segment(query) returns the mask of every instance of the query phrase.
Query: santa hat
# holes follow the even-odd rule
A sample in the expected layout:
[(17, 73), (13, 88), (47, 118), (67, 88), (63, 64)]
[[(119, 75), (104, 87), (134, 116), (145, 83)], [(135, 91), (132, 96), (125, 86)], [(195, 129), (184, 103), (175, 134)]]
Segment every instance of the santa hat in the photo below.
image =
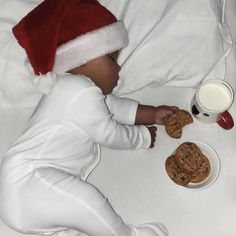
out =
[(38, 77), (34, 77), (34, 81), (43, 92), (47, 92), (54, 86), (56, 81), (55, 74), (62, 74), (69, 70), (84, 64), (94, 59), (104, 55), (121, 49), (127, 46), (128, 42), (128, 35), (125, 27), (122, 21), (118, 21), (115, 16), (96, 0), (45, 0), (23, 18), (13, 29), (13, 33), (19, 43), (25, 50), (34, 73)]

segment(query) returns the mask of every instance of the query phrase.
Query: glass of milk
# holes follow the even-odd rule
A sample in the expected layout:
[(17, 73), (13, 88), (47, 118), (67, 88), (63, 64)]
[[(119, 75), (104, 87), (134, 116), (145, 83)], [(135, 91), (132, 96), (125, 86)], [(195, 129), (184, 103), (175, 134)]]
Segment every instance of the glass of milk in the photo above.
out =
[(222, 128), (227, 129), (231, 129), (234, 125), (233, 119), (228, 110), (232, 104), (234, 99), (234, 92), (231, 86), (223, 80), (218, 80), (217, 79), (213, 80), (203, 81), (197, 90), (191, 103), (191, 111), (195, 118), (204, 123), (213, 123), (217, 122)]

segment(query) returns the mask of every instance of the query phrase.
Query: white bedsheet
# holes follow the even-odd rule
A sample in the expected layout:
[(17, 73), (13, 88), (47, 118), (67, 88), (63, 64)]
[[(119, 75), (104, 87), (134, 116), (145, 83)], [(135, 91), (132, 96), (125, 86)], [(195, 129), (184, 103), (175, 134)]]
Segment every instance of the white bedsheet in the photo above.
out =
[[(102, 148), (102, 161), (87, 180), (96, 185), (107, 197), (117, 212), (129, 223), (137, 224), (149, 221), (160, 221), (166, 224), (171, 236), (236, 236), (236, 192), (235, 188), (236, 180), (236, 161), (235, 157), (236, 151), (236, 127), (227, 132), (216, 125), (204, 125), (194, 122), (194, 124), (185, 128), (183, 137), (179, 140), (169, 138), (165, 133), (163, 127), (158, 128), (157, 146), (153, 150), (127, 151), (116, 151)], [(216, 150), (221, 160), (221, 170), (220, 175), (214, 185), (202, 191), (191, 191), (173, 184), (165, 173), (164, 164), (167, 157), (179, 143), (187, 140), (200, 140), (209, 144)], [(189, 103), (194, 93), (194, 88), (182, 88), (183, 84), (171, 84), (179, 87), (157, 87), (153, 85), (127, 95), (139, 100), (144, 103), (176, 105), (189, 110)], [(32, 111), (33, 102), (24, 106), (13, 106), (1, 108), (0, 117), (0, 154), (2, 155), (21, 132)], [(222, 78), (222, 75), (236, 90), (236, 73), (235, 64), (236, 53), (235, 42), (227, 60), (226, 68), (222, 59), (227, 55), (229, 47), (224, 49), (218, 57), (221, 62), (219, 67), (215, 67), (217, 63), (213, 63), (214, 73)], [(236, 38), (236, 31), (234, 27), (236, 18), (236, 0), (228, 0), (226, 15), (234, 42)], [(0, 235), (13, 236), (21, 236), (23, 235), (14, 231), (0, 221)], [(125, 0), (121, 0), (116, 9), (118, 15), (122, 17)], [(125, 62), (128, 51), (120, 55), (119, 60)], [(229, 111), (236, 117), (235, 102)], [(192, 81), (196, 85), (207, 73)], [(130, 65), (136, 65), (141, 62), (131, 60)], [(33, 89), (28, 85), (28, 95), (33, 93)], [(124, 94), (130, 91), (124, 91), (121, 83), (120, 93)], [(30, 1), (30, 4), (34, 4), (38, 1)], [(229, 40), (225, 45), (231, 45)], [(215, 4), (221, 2), (214, 0)]]
[[(166, 134), (162, 126), (158, 128), (157, 143), (155, 149), (147, 151), (119, 151), (118, 153), (108, 149), (102, 149), (103, 158), (100, 164), (93, 174), (90, 176), (89, 180), (100, 188), (109, 199), (116, 210), (129, 222), (136, 224), (148, 221), (153, 221), (158, 220), (163, 222), (167, 227), (171, 236), (236, 236), (236, 192), (235, 188), (236, 180), (236, 127), (227, 131), (220, 128), (217, 124), (209, 125), (204, 125), (195, 120), (194, 124), (188, 127), (184, 130), (184, 134), (180, 140), (171, 139)], [(206, 189), (198, 191), (184, 188), (175, 184), (170, 180), (165, 171), (165, 160), (181, 142), (195, 140), (204, 142), (211, 146), (218, 153), (221, 164), (221, 169), (219, 177), (213, 185)], [(138, 99), (147, 104), (151, 103), (155, 105), (162, 104), (176, 105), (189, 110), (190, 105), (190, 101), (194, 94), (195, 88), (171, 87), (162, 87), (157, 88), (149, 86), (128, 96)], [(236, 2), (233, 0), (227, 0), (226, 16), (233, 41), (233, 47), (226, 62), (225, 80), (229, 82), (236, 91), (236, 71), (235, 67), (236, 59), (236, 31), (235, 26), (236, 14)], [(236, 114), (235, 100), (230, 110), (235, 120)]]
[[(231, 236), (235, 236), (236, 232), (236, 193), (235, 189), (236, 179), (236, 170), (235, 172), (236, 161), (235, 157), (236, 151), (236, 132), (235, 128), (229, 131), (222, 130), (217, 124), (211, 125), (203, 125), (195, 120), (193, 124), (185, 128), (182, 138), (177, 140), (167, 136), (163, 127), (158, 127), (156, 146), (153, 150), (143, 151), (114, 151), (107, 149), (102, 149), (102, 160), (98, 167), (90, 176), (89, 180), (101, 189), (111, 202), (115, 209), (129, 222), (136, 224), (148, 221), (162, 221), (167, 227), (171, 236), (219, 236), (223, 235)], [(184, 141), (201, 141), (211, 146), (218, 153), (221, 163), (221, 171), (219, 177), (213, 185), (206, 189), (200, 191), (187, 189), (173, 183), (169, 178), (165, 170), (165, 162), (167, 157), (171, 155), (177, 146)], [(139, 98), (146, 103), (159, 104), (173, 104), (185, 109), (189, 109), (191, 99), (195, 90), (190, 88), (185, 89), (173, 87), (171, 88), (147, 88), (130, 97)], [(233, 113), (236, 118), (235, 107)]]

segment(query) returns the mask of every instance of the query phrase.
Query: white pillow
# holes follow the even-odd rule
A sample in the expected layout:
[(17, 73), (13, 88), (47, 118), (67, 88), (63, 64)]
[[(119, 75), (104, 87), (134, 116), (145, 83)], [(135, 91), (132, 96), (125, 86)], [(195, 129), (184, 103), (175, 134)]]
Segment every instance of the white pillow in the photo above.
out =
[(119, 56), (118, 61), (122, 66), (119, 83), (115, 91), (116, 94), (121, 95), (131, 93), (144, 87), (151, 84), (155, 86), (169, 85), (174, 86), (187, 86), (194, 87), (204, 79), (215, 77), (224, 79), (225, 71), (225, 58), (229, 53), (232, 43), (228, 29), (226, 25), (223, 21), (224, 17), (224, 8), (225, 0), (219, 1), (212, 0), (208, 1), (184, 0), (149, 0), (145, 2), (142, 0), (100, 0), (107, 7), (119, 18), (124, 19), (124, 21), (129, 33), (130, 42), (129, 46), (121, 51)]
[(37, 105), (42, 95), (36, 90), (31, 81), (30, 75), (25, 66), (26, 56), (24, 49), (20, 47), (12, 32), (12, 27), (25, 16), (28, 12), (39, 4), (39, 0), (30, 1), (14, 0), (0, 0), (0, 4), (1, 8), (0, 13), (0, 77), (0, 114), (2, 109), (21, 109), (34, 109)]

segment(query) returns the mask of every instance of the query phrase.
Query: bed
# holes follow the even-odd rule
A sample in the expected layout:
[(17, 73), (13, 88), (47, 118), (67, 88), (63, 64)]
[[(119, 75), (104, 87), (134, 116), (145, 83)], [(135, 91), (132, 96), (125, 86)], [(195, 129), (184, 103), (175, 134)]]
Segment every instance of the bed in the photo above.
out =
[[(236, 129), (224, 130), (216, 124), (202, 124), (195, 120), (193, 124), (184, 130), (184, 135), (178, 140), (169, 138), (163, 127), (158, 126), (158, 131), (155, 149), (132, 151), (119, 151), (102, 148), (102, 157), (98, 167), (88, 176), (88, 181), (97, 186), (108, 198), (114, 208), (126, 222), (133, 224), (139, 224), (152, 221), (159, 221), (165, 224), (171, 236), (221, 236), (236, 236), (236, 192), (235, 188), (236, 180)], [(159, 104), (175, 105), (190, 111), (190, 103), (198, 85), (202, 81), (216, 78), (227, 81), (235, 91), (236, 87), (236, 51), (235, 47), (236, 33), (234, 26), (236, 18), (236, 2), (232, 0), (225, 1), (221, 0), (150, 0), (144, 4), (143, 0), (121, 0), (117, 1), (100, 0), (107, 7), (119, 18), (123, 19), (129, 31), (130, 43), (128, 47), (120, 52), (118, 60), (122, 67), (119, 84), (114, 92), (118, 95), (133, 98), (145, 104), (161, 105)], [(24, 14), (37, 5), (40, 1), (32, 0), (24, 4), (19, 0), (0, 0), (0, 129), (0, 153), (1, 157), (22, 132), (27, 121), (42, 95), (35, 90), (23, 69), (25, 57), (24, 53), (18, 46), (11, 34), (10, 29)], [(191, 140), (204, 142), (211, 146), (218, 154), (221, 166), (220, 173), (214, 184), (204, 190), (192, 190), (174, 184), (168, 177), (165, 171), (165, 160), (180, 143)], [(15, 236), (23, 236), (16, 232), (0, 221), (0, 235)], [(235, 119), (236, 116), (235, 101), (229, 111)]]

